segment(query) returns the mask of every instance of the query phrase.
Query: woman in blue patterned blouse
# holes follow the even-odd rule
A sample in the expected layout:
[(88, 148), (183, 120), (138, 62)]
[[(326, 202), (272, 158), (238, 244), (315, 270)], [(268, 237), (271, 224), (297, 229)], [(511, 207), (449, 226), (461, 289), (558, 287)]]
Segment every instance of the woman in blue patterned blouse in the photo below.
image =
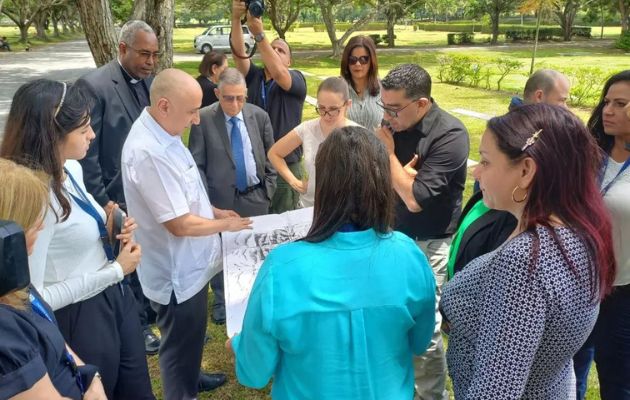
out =
[(456, 399), (575, 399), (575, 380), (572, 357), (587, 339), (596, 321), (600, 299), (610, 292), (615, 272), (611, 235), (611, 223), (596, 181), (600, 158), (596, 143), (580, 120), (570, 112), (560, 107), (539, 104), (521, 107), (505, 115), (490, 120), (480, 145), (481, 160), (473, 175), (479, 180), (484, 202), (489, 208), (508, 211), (518, 219), (517, 227), (505, 244), (494, 251), (473, 260), (445, 286), (441, 308), (450, 331), (447, 359)]

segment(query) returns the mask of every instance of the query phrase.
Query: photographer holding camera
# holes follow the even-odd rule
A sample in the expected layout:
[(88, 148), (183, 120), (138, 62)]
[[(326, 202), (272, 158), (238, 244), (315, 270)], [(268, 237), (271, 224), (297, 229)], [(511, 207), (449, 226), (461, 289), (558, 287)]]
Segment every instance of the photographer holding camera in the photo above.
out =
[[(246, 1), (233, 0), (231, 37), (232, 53), (236, 67), (245, 77), (248, 90), (248, 97), (247, 101), (264, 109), (269, 115), (274, 133), (274, 140), (277, 141), (300, 124), (302, 117), (302, 110), (307, 91), (305, 79), (301, 72), (289, 69), (291, 62), (291, 49), (285, 40), (278, 38), (271, 41), (266, 37), (261, 17), (264, 10), (264, 0), (250, 0)], [(300, 195), (290, 187), (279, 175), (277, 181), (278, 185), (272, 200), (270, 212), (277, 213), (295, 209)], [(245, 57), (243, 33), (241, 26), (241, 20), (245, 14), (250, 33), (254, 36), (264, 67), (256, 66), (249, 58)], [(284, 159), (295, 176), (301, 180), (301, 172), (299, 164), (303, 151), (299, 147)]]
[(66, 344), (58, 327), (53, 311), (31, 285), (28, 258), (32, 251), (42, 224), (48, 201), (48, 189), (45, 183), (30, 170), (11, 161), (0, 159), (0, 174), (3, 182), (0, 186), (0, 322), (0, 399), (68, 399), (101, 400), (106, 399), (100, 376), (96, 367), (92, 365), (85, 365)]

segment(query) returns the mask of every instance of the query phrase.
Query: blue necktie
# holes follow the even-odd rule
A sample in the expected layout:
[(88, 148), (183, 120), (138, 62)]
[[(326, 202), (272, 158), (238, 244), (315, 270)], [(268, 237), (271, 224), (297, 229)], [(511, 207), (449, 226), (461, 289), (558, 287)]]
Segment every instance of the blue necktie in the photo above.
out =
[(240, 130), (238, 124), (238, 118), (233, 117), (229, 120), (232, 124), (231, 135), (230, 134), (231, 140), (232, 153), (234, 160), (236, 171), (236, 186), (239, 191), (245, 191), (247, 187), (247, 179), (242, 139)]

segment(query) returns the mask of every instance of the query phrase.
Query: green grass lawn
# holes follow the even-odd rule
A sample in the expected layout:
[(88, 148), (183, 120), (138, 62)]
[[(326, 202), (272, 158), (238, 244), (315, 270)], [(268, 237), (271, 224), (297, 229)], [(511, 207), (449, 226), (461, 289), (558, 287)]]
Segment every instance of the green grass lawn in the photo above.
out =
[[(54, 37), (52, 31), (48, 32), (49, 41), (40, 40), (35, 37), (36, 32), (34, 27), (30, 27), (28, 34), (28, 40), (32, 49), (41, 46), (73, 39), (79, 39), (84, 38), (84, 34), (81, 32), (62, 34), (58, 37)], [(6, 36), (11, 47), (12, 51), (22, 51), (26, 48), (27, 44), (21, 43), (19, 42), (20, 38), (20, 33), (18, 27), (6, 26), (0, 26), (0, 37)]]
[[(487, 90), (462, 86), (455, 86), (434, 81), (433, 90), (433, 97), (443, 109), (450, 111), (457, 108), (467, 109), (490, 115), (500, 115), (507, 111), (507, 106), (512, 94), (521, 92), (526, 79), (525, 68), (505, 80), (504, 91)], [(244, 388), (237, 383), (234, 374), (233, 358), (223, 347), (226, 337), (224, 327), (219, 327), (210, 323), (209, 330), (214, 340), (206, 346), (204, 354), (204, 368), (211, 371), (220, 370), (229, 373), (229, 381), (225, 386), (210, 394), (201, 394), (200, 399), (269, 399), (269, 387), (262, 391), (257, 391)], [(621, 52), (605, 47), (585, 46), (571, 46), (539, 50), (539, 59), (541, 64), (549, 67), (569, 65), (589, 65), (594, 63), (612, 72), (628, 67), (628, 56)], [(322, 77), (339, 75), (339, 61), (323, 55), (296, 56), (293, 67), (308, 73), (307, 80), (308, 94), (315, 97), (318, 84)], [(396, 64), (407, 62), (415, 62), (425, 67), (435, 77), (437, 70), (437, 55), (453, 50), (444, 51), (426, 50), (401, 53), (379, 52), (380, 77), (382, 77)], [(480, 139), (485, 127), (485, 121), (453, 113), (466, 125), (470, 134), (471, 144), (470, 158), (478, 160), (478, 148)], [(526, 50), (518, 49), (475, 48), (467, 50), (467, 54), (489, 57), (506, 56), (515, 57), (524, 62), (528, 60), (529, 54)], [(594, 367), (589, 377), (589, 390), (586, 397), (589, 400), (599, 399), (599, 387)], [(150, 365), (155, 389), (159, 391), (159, 379), (156, 358), (152, 356)], [(197, 62), (179, 62), (176, 66), (196, 76)], [(317, 117), (312, 106), (304, 104), (304, 120)], [(589, 118), (590, 108), (573, 108), (574, 112), (583, 119)], [(469, 197), (472, 191), (472, 179), (469, 175), (465, 196)]]

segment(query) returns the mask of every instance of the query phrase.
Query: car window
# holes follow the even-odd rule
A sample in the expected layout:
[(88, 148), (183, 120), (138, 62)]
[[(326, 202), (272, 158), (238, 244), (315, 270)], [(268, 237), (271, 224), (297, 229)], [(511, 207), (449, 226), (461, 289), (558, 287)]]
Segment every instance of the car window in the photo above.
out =
[(244, 26), (241, 28), (243, 29), (243, 33), (245, 34), (249, 34), (248, 27)]
[(231, 31), (231, 27), (223, 27), (222, 30), (222, 34), (225, 35), (229, 35)]
[(202, 35), (206, 35), (210, 29), (211, 28), (207, 28), (203, 31)]
[(220, 28), (216, 28), (215, 26), (215, 28), (211, 28), (209, 34), (212, 35), (220, 34)]

